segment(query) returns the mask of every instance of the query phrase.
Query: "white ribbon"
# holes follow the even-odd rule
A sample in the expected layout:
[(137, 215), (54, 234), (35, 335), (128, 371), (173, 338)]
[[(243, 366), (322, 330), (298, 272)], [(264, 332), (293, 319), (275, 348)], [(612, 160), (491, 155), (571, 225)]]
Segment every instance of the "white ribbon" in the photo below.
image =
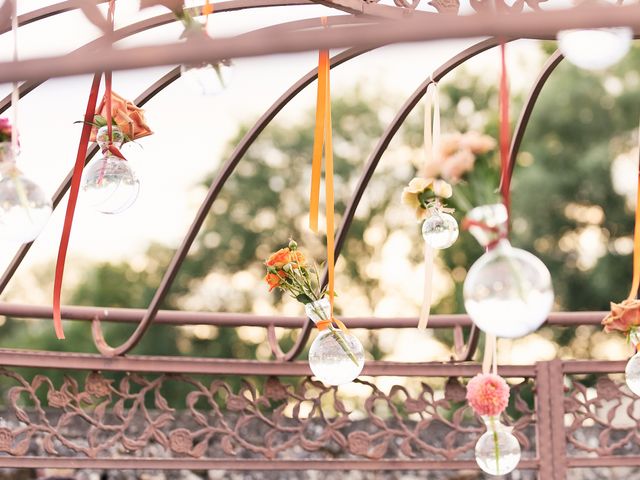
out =
[[(431, 83), (427, 86), (424, 122), (424, 146), (426, 163), (434, 163), (439, 155), (440, 143), (440, 111), (438, 89), (437, 83), (431, 77)], [(418, 329), (423, 330), (427, 327), (431, 306), (434, 265), (434, 251), (425, 241), (424, 260), (425, 269), (423, 299), (418, 325)]]
[(490, 372), (497, 375), (497, 340), (495, 336), (490, 334), (486, 334), (484, 351), (483, 358), (482, 371), (486, 374)]
[[(12, 131), (11, 144), (14, 160), (18, 150), (18, 114), (19, 90), (18, 81), (13, 81), (13, 89), (11, 97), (12, 113)], [(12, 27), (13, 49), (13, 60), (14, 62), (18, 60), (18, 27), (17, 4), (17, 0), (13, 0), (12, 5)]]

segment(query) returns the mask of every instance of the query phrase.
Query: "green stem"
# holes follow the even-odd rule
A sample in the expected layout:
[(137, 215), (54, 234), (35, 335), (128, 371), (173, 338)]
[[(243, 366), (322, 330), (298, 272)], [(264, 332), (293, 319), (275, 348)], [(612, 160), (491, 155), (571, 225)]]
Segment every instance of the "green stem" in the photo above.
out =
[(500, 470), (499, 459), (500, 455), (499, 440), (498, 433), (496, 427), (495, 419), (492, 415), (490, 418), (490, 424), (492, 431), (494, 443), (494, 449), (496, 465), (496, 473), (500, 475)]
[[(338, 343), (345, 353), (353, 363), (357, 366), (359, 366), (358, 360), (354, 354), (351, 350), (346, 341), (342, 332), (329, 323), (328, 329), (329, 329), (334, 339)], [(329, 320), (326, 316), (325, 312), (322, 308), (318, 308), (314, 305), (314, 310), (318, 316), (325, 320)]]

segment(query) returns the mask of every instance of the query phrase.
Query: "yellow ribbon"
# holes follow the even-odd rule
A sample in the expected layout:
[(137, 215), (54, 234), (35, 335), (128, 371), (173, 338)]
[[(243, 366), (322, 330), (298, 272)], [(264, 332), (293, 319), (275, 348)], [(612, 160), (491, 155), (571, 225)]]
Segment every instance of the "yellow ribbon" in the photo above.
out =
[[(432, 81), (427, 88), (424, 121), (424, 146), (426, 162), (430, 163), (437, 161), (440, 148), (440, 109), (437, 83)], [(434, 264), (434, 251), (425, 241), (424, 260), (425, 270), (424, 281), (423, 300), (418, 325), (418, 329), (423, 330), (427, 327), (431, 307)]]

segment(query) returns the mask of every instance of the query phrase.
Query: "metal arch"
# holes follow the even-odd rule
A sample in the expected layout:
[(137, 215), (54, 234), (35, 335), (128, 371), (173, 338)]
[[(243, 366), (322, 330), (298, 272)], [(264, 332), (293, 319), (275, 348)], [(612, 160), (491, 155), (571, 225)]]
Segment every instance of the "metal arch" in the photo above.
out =
[[(245, 135), (213, 181), (204, 200), (199, 209), (181, 244), (174, 255), (150, 304), (145, 315), (131, 336), (124, 343), (117, 347), (111, 347), (105, 341), (100, 320), (92, 320), (92, 335), (97, 348), (105, 356), (117, 356), (125, 354), (137, 345), (153, 321), (177, 274), (205, 220), (213, 203), (219, 194), (227, 180), (233, 172), (241, 159), (258, 136), (283, 107), (300, 92), (317, 78), (317, 68), (312, 70), (300, 79), (271, 106)], [(370, 50), (368, 49), (350, 49), (333, 57), (330, 63), (331, 69)]]
[[(121, 28), (114, 33), (114, 39), (120, 40), (149, 29), (165, 25), (176, 20), (173, 14), (165, 14)], [(20, 246), (10, 263), (0, 278), (0, 294), (3, 292), (32, 245), (28, 243)], [(256, 33), (279, 29), (285, 25), (296, 28), (307, 28), (317, 25), (321, 19), (306, 19), (273, 26), (264, 27), (247, 33), (242, 36), (250, 36)], [(57, 189), (52, 198), (53, 207), (55, 208), (64, 196), (70, 184), (71, 171)], [(225, 2), (218, 8), (218, 12), (231, 11), (247, 8), (245, 0), (235, 0), (229, 2)], [(306, 5), (304, 0), (264, 0), (259, 4), (263, 7), (281, 5)], [(40, 81), (27, 81), (19, 86), (19, 97), (23, 97), (45, 82), (46, 80)], [(329, 17), (329, 25), (341, 25), (350, 23), (349, 19), (358, 20), (349, 15)], [(11, 95), (7, 95), (0, 103), (0, 115), (10, 107)], [(102, 37), (75, 50), (72, 54), (92, 48), (102, 41)], [(85, 164), (97, 153), (92, 151), (88, 154)]]
[[(423, 82), (414, 92), (399, 110), (394, 119), (383, 134), (371, 155), (343, 217), (342, 223), (337, 234), (335, 246), (335, 257), (337, 261), (355, 214), (357, 208), (367, 186), (382, 156), (393, 138), (407, 117), (422, 98), (430, 84), (441, 79), (448, 73), (467, 60), (486, 50), (499, 45), (499, 39), (492, 38), (480, 42), (472, 46), (453, 57), (434, 71), (431, 77)], [(299, 355), (307, 341), (313, 325), (311, 321), (307, 319), (294, 345), (287, 353), (283, 353), (275, 340), (275, 329), (271, 325), (268, 332), (268, 340), (275, 355), (282, 360), (291, 361)], [(325, 271), (323, 278), (323, 283), (327, 282), (327, 272)]]

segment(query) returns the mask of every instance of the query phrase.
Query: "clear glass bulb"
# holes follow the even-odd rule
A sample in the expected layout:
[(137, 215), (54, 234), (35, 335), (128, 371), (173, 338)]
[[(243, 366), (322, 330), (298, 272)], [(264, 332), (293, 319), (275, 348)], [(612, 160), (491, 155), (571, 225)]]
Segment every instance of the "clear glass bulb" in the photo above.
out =
[(50, 199), (39, 186), (21, 173), (17, 171), (15, 173), (7, 176), (0, 180), (0, 228), (3, 237), (18, 243), (28, 243), (34, 241), (45, 227), (52, 213), (52, 205)]
[(479, 439), (475, 447), (475, 455), (477, 464), (484, 472), (494, 476), (505, 475), (516, 469), (521, 457), (521, 448), (517, 439), (511, 432), (509, 428), (501, 424), (496, 418), (493, 423), (487, 421), (487, 431)]
[(52, 209), (51, 200), (38, 185), (26, 177), (22, 173), (15, 165), (15, 153), (10, 142), (0, 142), (0, 173), (3, 177), (0, 181), (0, 235), (8, 240), (19, 243), (30, 243), (41, 233), (51, 215)]
[[(309, 352), (309, 365), (314, 375), (326, 385), (341, 385), (351, 382), (359, 376), (364, 366), (364, 349), (358, 338), (349, 333), (345, 333), (338, 329), (333, 332), (327, 329), (320, 332), (313, 342)], [(336, 339), (336, 335), (341, 337), (352, 353), (353, 358), (348, 355)]]
[[(505, 238), (499, 237), (492, 239), (488, 234), (491, 228), (501, 230), (507, 226), (496, 227), (500, 222), (493, 222), (490, 216), (478, 221), (489, 228), (474, 227), (469, 229), (483, 245), (496, 244), (477, 260), (469, 270), (463, 286), (463, 294), (465, 307), (473, 322), (483, 331), (504, 338), (519, 338), (532, 332), (543, 324), (552, 308), (554, 297), (550, 273), (542, 261), (530, 253), (521, 249), (513, 248)], [(504, 205), (495, 205), (496, 210), (504, 209)], [(500, 218), (506, 218), (501, 211), (496, 212)], [(474, 209), (468, 214), (471, 219), (474, 215)]]
[(422, 223), (422, 235), (426, 243), (431, 247), (435, 249), (445, 249), (451, 246), (457, 239), (459, 234), (459, 230), (457, 222), (453, 216), (447, 213), (441, 212), (434, 212)]
[[(631, 357), (627, 363), (625, 370), (625, 380), (628, 387), (635, 395), (640, 396), (640, 352), (638, 352)], [(630, 335), (630, 341), (635, 347), (637, 352), (640, 341), (640, 333), (634, 329)]]
[[(359, 339), (350, 333), (346, 333), (334, 326), (320, 331), (310, 347), (309, 356), (309, 364), (314, 376), (327, 385), (341, 385), (351, 382), (359, 376), (364, 366), (364, 349)], [(318, 301), (305, 305), (305, 310), (310, 319), (316, 323), (330, 319), (330, 308), (328, 299), (324, 298)]]
[[(107, 214), (115, 214), (123, 212), (133, 204), (138, 196), (140, 187), (139, 182), (130, 166), (128, 161), (119, 158), (104, 148), (107, 138), (106, 127), (102, 127), (97, 133), (97, 140), (104, 152), (103, 156), (93, 159), (85, 169), (82, 184), (83, 196), (86, 202), (101, 212)], [(121, 147), (122, 134), (117, 128), (113, 127), (114, 146)]]
[(207, 63), (203, 63), (199, 65), (183, 65), (181, 68), (181, 75), (189, 89), (196, 93), (204, 95), (217, 95), (226, 89), (229, 85), (233, 76), (233, 65), (230, 60), (223, 60), (214, 65)]
[(559, 32), (557, 36), (559, 48), (567, 60), (578, 67), (589, 70), (600, 70), (608, 68), (622, 59), (630, 49), (633, 38), (633, 30), (627, 27), (612, 28), (564, 30)]

